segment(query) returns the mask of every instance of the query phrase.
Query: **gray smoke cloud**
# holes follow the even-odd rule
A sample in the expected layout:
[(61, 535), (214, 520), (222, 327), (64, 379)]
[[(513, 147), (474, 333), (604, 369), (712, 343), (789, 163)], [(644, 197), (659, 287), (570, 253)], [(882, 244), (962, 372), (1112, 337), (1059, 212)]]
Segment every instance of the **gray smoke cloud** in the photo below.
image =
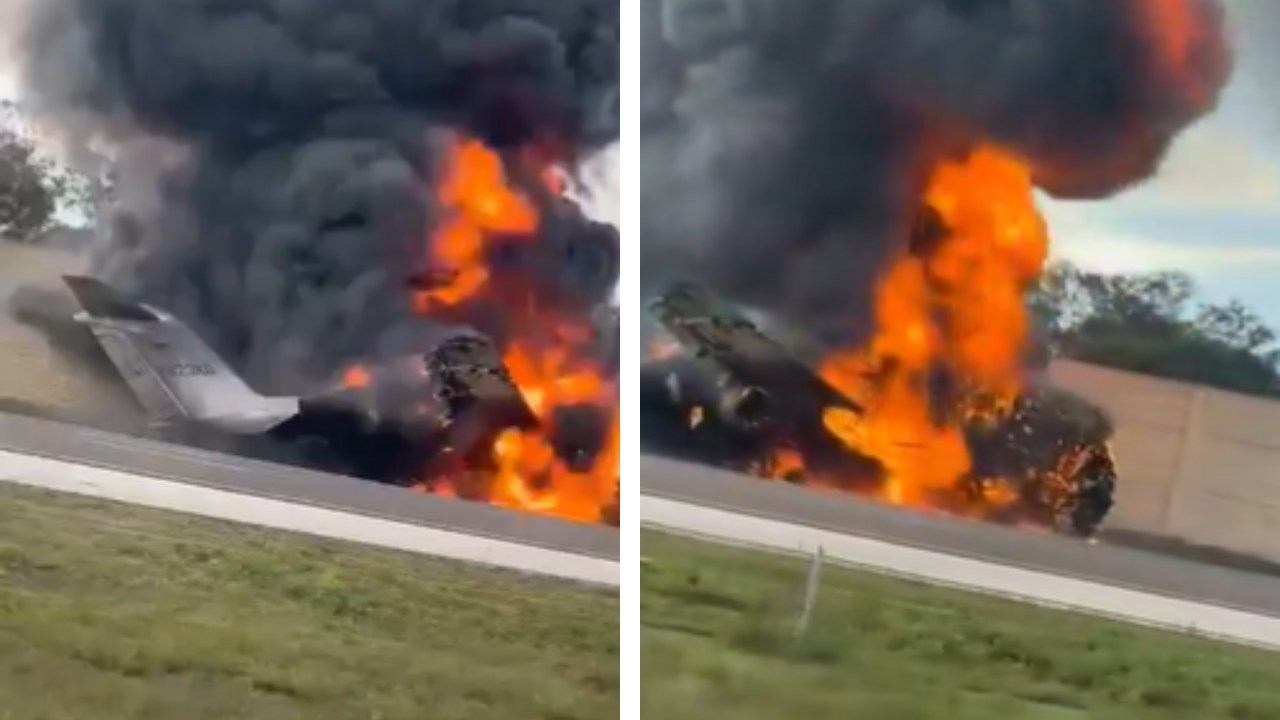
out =
[[(25, 6), (20, 50), (25, 108), (84, 160), (108, 147), (116, 175), (118, 207), (95, 252), (97, 274), (186, 318), (262, 390), (301, 392), (349, 359), (419, 350), (444, 330), (414, 314), (406, 282), (422, 270), (434, 217), (432, 185), (439, 174), (445, 145), (459, 133), (483, 140), (506, 157), (516, 182), (538, 195), (531, 172), (522, 177), (517, 157), (533, 148), (573, 170), (580, 161), (616, 141), (618, 133), (618, 3), (614, 0), (372, 0), (354, 3), (347, 0), (34, 0)], [(543, 193), (538, 197), (556, 258), (534, 263), (558, 293), (588, 298), (607, 297), (616, 273), (616, 231)]]
[(1029, 159), (1040, 187), (1058, 197), (1105, 198), (1152, 175), (1176, 135), (1213, 107), (1232, 65), (1223, 30), (1223, 9), (1216, 0), (689, 0), (644, 0), (643, 63), (642, 267), (646, 292), (678, 277), (697, 280), (733, 300), (811, 329), (833, 342), (855, 340), (868, 328), (871, 285), (891, 251), (905, 241), (918, 211), (925, 172), (935, 163), (984, 141), (999, 143)]

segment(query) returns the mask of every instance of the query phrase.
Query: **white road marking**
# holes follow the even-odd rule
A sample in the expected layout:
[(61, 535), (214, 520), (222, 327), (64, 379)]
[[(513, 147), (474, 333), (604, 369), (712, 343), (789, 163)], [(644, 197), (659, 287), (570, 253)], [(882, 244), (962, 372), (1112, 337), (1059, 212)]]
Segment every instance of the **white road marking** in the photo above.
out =
[(618, 562), (446, 530), (205, 487), (58, 460), (0, 450), (0, 481), (107, 499), (406, 551), (468, 561), (538, 574), (550, 575), (592, 584), (617, 587), (621, 579)]
[(689, 535), (755, 548), (810, 554), (820, 546), (831, 560), (873, 571), (1056, 608), (1077, 611), (1175, 631), (1190, 633), (1280, 651), (1280, 618), (1154, 594), (926, 550), (779, 521), (728, 512), (703, 506), (641, 495), (640, 517), (644, 524)]

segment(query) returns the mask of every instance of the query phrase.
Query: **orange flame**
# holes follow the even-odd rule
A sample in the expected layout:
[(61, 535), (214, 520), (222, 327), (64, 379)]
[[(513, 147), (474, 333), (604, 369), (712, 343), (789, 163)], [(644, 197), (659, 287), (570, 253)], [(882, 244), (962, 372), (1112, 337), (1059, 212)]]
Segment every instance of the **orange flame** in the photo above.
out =
[[(499, 434), (492, 449), (493, 476), (488, 484), (488, 500), (496, 505), (584, 521), (598, 521), (616, 493), (620, 451), (616, 392), (597, 367), (576, 350), (591, 340), (590, 318), (540, 317), (534, 308), (508, 308), (528, 326), (503, 350), (503, 360), (513, 380), (542, 426), (536, 431), (509, 429)], [(509, 184), (502, 158), (477, 140), (463, 139), (452, 145), (436, 200), (445, 216), (431, 239), (431, 264), (450, 273), (443, 283), (417, 293), (416, 306), (426, 313), (494, 295), (486, 249), (495, 235), (522, 236), (534, 243), (541, 219), (533, 201)], [(558, 457), (546, 431), (553, 425), (558, 406), (593, 405), (612, 423), (603, 448), (586, 468), (570, 468)], [(553, 195), (564, 190), (562, 177), (548, 164), (535, 175)], [(431, 483), (439, 494), (457, 494), (447, 478)], [(526, 161), (536, 157), (535, 153), (523, 153)]]
[[(1028, 329), (1024, 290), (1038, 275), (1047, 255), (1047, 229), (1035, 206), (1030, 171), (1025, 163), (994, 147), (982, 147), (963, 161), (940, 164), (930, 178), (924, 200), (939, 214), (950, 233), (927, 253), (913, 254), (904, 249), (878, 283), (875, 293), (875, 334), (867, 346), (835, 353), (824, 360), (819, 372), (833, 387), (867, 407), (863, 415), (832, 407), (823, 415), (824, 426), (853, 450), (879, 460), (885, 469), (884, 499), (897, 504), (931, 506), (939, 494), (950, 490), (971, 467), (962, 424), (975, 414), (1013, 401), (1020, 390), (1020, 365)], [(928, 379), (941, 367), (962, 385), (949, 413), (941, 415)]]
[(561, 345), (537, 352), (531, 345), (515, 342), (504, 354), (504, 361), (516, 384), (521, 390), (531, 409), (541, 418), (546, 416), (553, 407), (588, 403), (597, 404), (607, 401), (608, 385), (595, 368), (583, 366), (575, 367), (570, 351)]
[(438, 202), (445, 216), (432, 238), (432, 264), (450, 271), (451, 277), (440, 285), (423, 292), (419, 297), (419, 307), (425, 310), (433, 304), (457, 305), (480, 292), (489, 281), (490, 273), (485, 261), (484, 253), (489, 235), (496, 233), (531, 233), (537, 230), (539, 219), (536, 211), (526, 198), (508, 186), (500, 156), (476, 140), (464, 139), (452, 145), (446, 161), (446, 175), (438, 191)]
[(362, 389), (368, 387), (372, 379), (369, 370), (363, 366), (355, 365), (347, 368), (344, 372), (342, 378), (342, 383), (344, 387), (351, 389)]
[[(499, 469), (495, 483), (493, 501), (502, 506), (536, 510), (571, 519), (590, 520), (599, 518), (602, 505), (616, 488), (618, 476), (619, 431), (616, 406), (604, 448), (587, 471), (573, 471), (561, 461), (544, 435), (536, 432), (505, 431), (496, 443), (494, 457)], [(602, 407), (611, 404), (610, 387), (596, 369), (583, 365), (575, 366), (571, 353), (563, 345), (538, 352), (531, 345), (516, 342), (504, 353), (504, 362), (530, 407), (546, 427), (554, 423), (552, 412), (558, 407), (588, 404)]]
[(498, 468), (491, 491), (491, 502), (499, 506), (532, 511), (585, 522), (599, 521), (603, 509), (617, 488), (620, 442), (618, 417), (615, 412), (609, 429), (605, 448), (586, 470), (574, 471), (558, 458), (550, 443), (542, 434), (511, 429), (504, 432), (495, 443), (494, 458)]

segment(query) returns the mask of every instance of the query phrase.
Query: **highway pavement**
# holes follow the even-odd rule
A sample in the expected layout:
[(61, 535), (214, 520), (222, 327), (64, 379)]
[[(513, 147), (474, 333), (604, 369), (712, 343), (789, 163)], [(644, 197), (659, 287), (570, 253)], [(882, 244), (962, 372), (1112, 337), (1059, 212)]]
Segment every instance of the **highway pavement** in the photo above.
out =
[(616, 529), (603, 525), (575, 523), (488, 506), (482, 503), (433, 496), (352, 478), (332, 475), (97, 430), (14, 415), (0, 414), (0, 450), (164, 479), (224, 491), (339, 511), (617, 562), (620, 541)]
[(1071, 538), (895, 508), (836, 492), (814, 490), (777, 482), (769, 482), (704, 466), (652, 456), (641, 457), (641, 492), (646, 496), (748, 516), (779, 521), (941, 553), (1179, 599), (1280, 618), (1280, 578), (1101, 543), (1093, 544)]

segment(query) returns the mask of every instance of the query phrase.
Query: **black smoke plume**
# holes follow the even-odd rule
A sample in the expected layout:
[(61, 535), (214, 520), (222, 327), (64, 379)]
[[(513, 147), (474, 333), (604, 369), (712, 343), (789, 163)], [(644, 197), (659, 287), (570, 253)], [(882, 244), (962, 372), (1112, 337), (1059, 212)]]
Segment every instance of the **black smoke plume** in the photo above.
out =
[[(22, 44), (25, 108), (86, 154), (108, 147), (115, 168), (119, 206), (96, 253), (98, 275), (185, 318), (257, 386), (274, 392), (302, 392), (351, 359), (419, 350), (442, 331), (414, 314), (408, 284), (421, 273), (433, 220), (432, 184), (438, 176), (445, 143), (456, 134), (479, 138), (510, 161), (533, 150), (567, 167), (616, 140), (618, 131), (618, 0), (78, 0), (32, 0), (27, 6)], [(572, 286), (591, 299), (608, 296), (617, 260), (609, 248), (612, 228), (595, 225), (574, 209), (542, 197), (552, 246), (582, 266), (550, 263), (555, 284)]]
[(811, 329), (833, 342), (856, 341), (868, 328), (871, 285), (891, 251), (904, 241), (919, 210), (925, 173), (940, 159), (964, 152), (978, 142), (995, 142), (1029, 160), (1041, 188), (1059, 197), (1106, 197), (1150, 177), (1176, 135), (1213, 107), (1232, 66), (1223, 31), (1223, 10), (1216, 0), (645, 0), (642, 255), (644, 286), (650, 290), (678, 276), (696, 280), (730, 299)]

